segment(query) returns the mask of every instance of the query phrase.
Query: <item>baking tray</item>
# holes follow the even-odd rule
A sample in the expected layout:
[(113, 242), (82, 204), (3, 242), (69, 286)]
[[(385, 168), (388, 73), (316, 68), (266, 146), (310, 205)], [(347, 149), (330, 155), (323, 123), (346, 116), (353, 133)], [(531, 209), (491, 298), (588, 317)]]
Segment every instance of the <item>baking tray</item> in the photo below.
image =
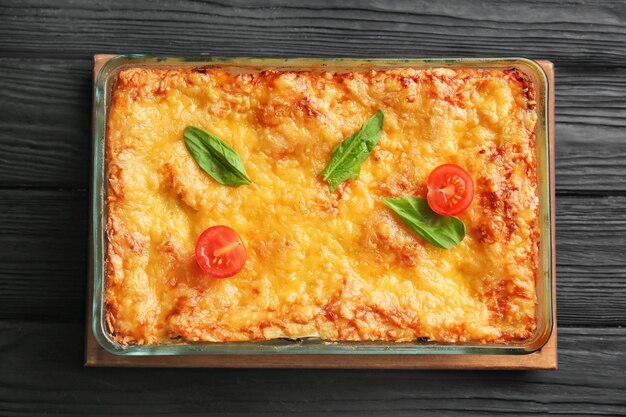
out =
[[(221, 59), (202, 57), (184, 57), (178, 58), (134, 55), (114, 56), (96, 55), (95, 60), (93, 170), (92, 205), (92, 224), (90, 240), (90, 276), (87, 365), (186, 366), (313, 366), (372, 367), (453, 367), (556, 368), (556, 352), (554, 254), (554, 193), (553, 106), (553, 71), (550, 62), (535, 62), (518, 58), (506, 59), (387, 60), (319, 59)], [(540, 249), (541, 257), (537, 287), (539, 304), (538, 315), (538, 329), (530, 342), (522, 345), (409, 343), (326, 343), (315, 339), (296, 343), (292, 341), (275, 341), (256, 343), (188, 343), (184, 344), (123, 347), (110, 339), (104, 326), (102, 297), (104, 280), (105, 234), (104, 155), (104, 138), (110, 94), (116, 74), (124, 68), (139, 66), (169, 68), (217, 66), (235, 71), (256, 71), (266, 68), (352, 71), (357, 70), (405, 67), (423, 68), (436, 67), (451, 67), (518, 68), (534, 81), (537, 92), (538, 126), (537, 133), (541, 236)], [(494, 361), (480, 359), (489, 357), (499, 359)]]

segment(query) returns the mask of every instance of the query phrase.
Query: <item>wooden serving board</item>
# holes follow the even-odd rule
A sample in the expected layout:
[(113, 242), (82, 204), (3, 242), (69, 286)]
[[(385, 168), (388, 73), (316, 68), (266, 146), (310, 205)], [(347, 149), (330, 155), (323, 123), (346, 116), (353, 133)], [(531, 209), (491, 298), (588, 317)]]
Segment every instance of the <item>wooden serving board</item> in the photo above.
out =
[[(143, 356), (124, 356), (111, 354), (100, 347), (93, 336), (91, 325), (92, 321), (93, 269), (90, 267), (90, 280), (88, 288), (85, 365), (104, 367), (174, 367), (239, 368), (358, 368), (433, 369), (484, 369), (525, 370), (534, 369), (553, 370), (557, 368), (557, 336), (556, 305), (555, 224), (553, 220), (551, 227), (552, 241), (552, 260), (553, 278), (552, 283), (553, 305), (553, 329), (550, 339), (540, 351), (527, 355), (374, 355), (354, 354), (326, 355), (207, 355)], [(550, 194), (552, 218), (555, 219), (554, 124), (554, 65), (548, 61), (537, 61), (545, 71), (548, 79), (548, 111), (551, 182), (553, 186)], [(115, 55), (94, 55), (94, 79), (103, 65)]]

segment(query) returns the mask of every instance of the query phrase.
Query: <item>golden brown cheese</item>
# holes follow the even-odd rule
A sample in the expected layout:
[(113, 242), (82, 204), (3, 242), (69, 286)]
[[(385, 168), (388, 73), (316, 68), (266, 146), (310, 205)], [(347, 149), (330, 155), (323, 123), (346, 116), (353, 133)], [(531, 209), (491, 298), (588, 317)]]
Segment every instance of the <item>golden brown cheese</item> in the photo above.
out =
[[(194, 341), (246, 341), (313, 336), (329, 340), (380, 340), (407, 341), (422, 338), (443, 342), (504, 342), (531, 337), (535, 327), (537, 259), (538, 254), (537, 195), (534, 133), (536, 118), (533, 85), (519, 72), (494, 70), (406, 69), (352, 73), (266, 72), (234, 75), (218, 70), (169, 70), (129, 69), (120, 73), (114, 93), (107, 127), (108, 233), (106, 316), (110, 332), (119, 343), (163, 343), (172, 338)], [(437, 249), (406, 228), (380, 201), (382, 196), (426, 195), (426, 179), (431, 170), (444, 163), (455, 163), (469, 170), (476, 183), (476, 196), (468, 211), (460, 215), (469, 233), (459, 245), (449, 250)], [(241, 155), (253, 185), (234, 188), (220, 185), (199, 169), (184, 147), (182, 132), (189, 124), (201, 127), (221, 137)], [(385, 112), (384, 133), (370, 158), (362, 165), (360, 179), (343, 183), (334, 194), (319, 177), (333, 148), (380, 108)], [(247, 245), (248, 261), (242, 272), (229, 279), (213, 279), (203, 274), (193, 258), (196, 239), (203, 230), (218, 223), (235, 228)]]

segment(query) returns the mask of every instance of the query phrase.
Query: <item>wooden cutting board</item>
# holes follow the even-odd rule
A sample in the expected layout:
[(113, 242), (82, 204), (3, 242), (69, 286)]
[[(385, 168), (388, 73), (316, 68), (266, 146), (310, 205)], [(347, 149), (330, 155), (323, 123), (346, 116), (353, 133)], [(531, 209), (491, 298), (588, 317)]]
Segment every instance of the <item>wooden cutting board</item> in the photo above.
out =
[[(111, 354), (99, 346), (92, 333), (92, 313), (93, 277), (91, 267), (88, 292), (85, 365), (105, 367), (164, 367), (251, 368), (358, 368), (435, 369), (506, 369), (513, 370), (542, 369), (549, 370), (557, 368), (556, 282), (555, 247), (555, 221), (551, 225), (553, 284), (553, 318), (554, 326), (550, 339), (540, 351), (527, 355), (367, 355), (360, 354), (324, 355), (181, 355), (169, 356), (124, 356)], [(548, 61), (537, 61), (545, 71), (548, 79), (548, 111), (551, 183), (555, 185), (554, 160), (554, 65)], [(115, 55), (94, 55), (94, 79), (103, 65)], [(554, 185), (550, 194), (551, 218), (555, 218)]]

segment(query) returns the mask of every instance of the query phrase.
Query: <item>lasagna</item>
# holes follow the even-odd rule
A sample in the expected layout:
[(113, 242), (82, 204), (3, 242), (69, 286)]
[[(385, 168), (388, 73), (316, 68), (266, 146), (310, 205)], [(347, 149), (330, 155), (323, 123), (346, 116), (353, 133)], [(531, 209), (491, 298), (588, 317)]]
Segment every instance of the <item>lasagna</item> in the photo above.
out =
[[(120, 344), (159, 344), (174, 341), (222, 342), (314, 337), (330, 341), (414, 341), (508, 343), (532, 337), (536, 324), (536, 289), (539, 238), (535, 143), (536, 115), (533, 82), (517, 70), (457, 69), (398, 69), (356, 72), (265, 71), (240, 74), (219, 69), (162, 69), (130, 68), (119, 73), (109, 109), (106, 135), (107, 233), (105, 312), (109, 335)], [(428, 175), (437, 165), (458, 164), (472, 175), (476, 194), (468, 210), (458, 216), (466, 226), (467, 235), (456, 247), (446, 250), (431, 245), (404, 225), (381, 200), (385, 197), (426, 196)], [(184, 145), (183, 130), (192, 124), (219, 136), (241, 156), (252, 184), (235, 188), (221, 185), (200, 169)], [(377, 146), (361, 167), (359, 178), (344, 182), (333, 193), (319, 175), (334, 148), (380, 108), (384, 113), (384, 127)], [(242, 237), (248, 256), (244, 269), (229, 279), (213, 279), (201, 271), (193, 254), (197, 237), (214, 224), (230, 226)]]

